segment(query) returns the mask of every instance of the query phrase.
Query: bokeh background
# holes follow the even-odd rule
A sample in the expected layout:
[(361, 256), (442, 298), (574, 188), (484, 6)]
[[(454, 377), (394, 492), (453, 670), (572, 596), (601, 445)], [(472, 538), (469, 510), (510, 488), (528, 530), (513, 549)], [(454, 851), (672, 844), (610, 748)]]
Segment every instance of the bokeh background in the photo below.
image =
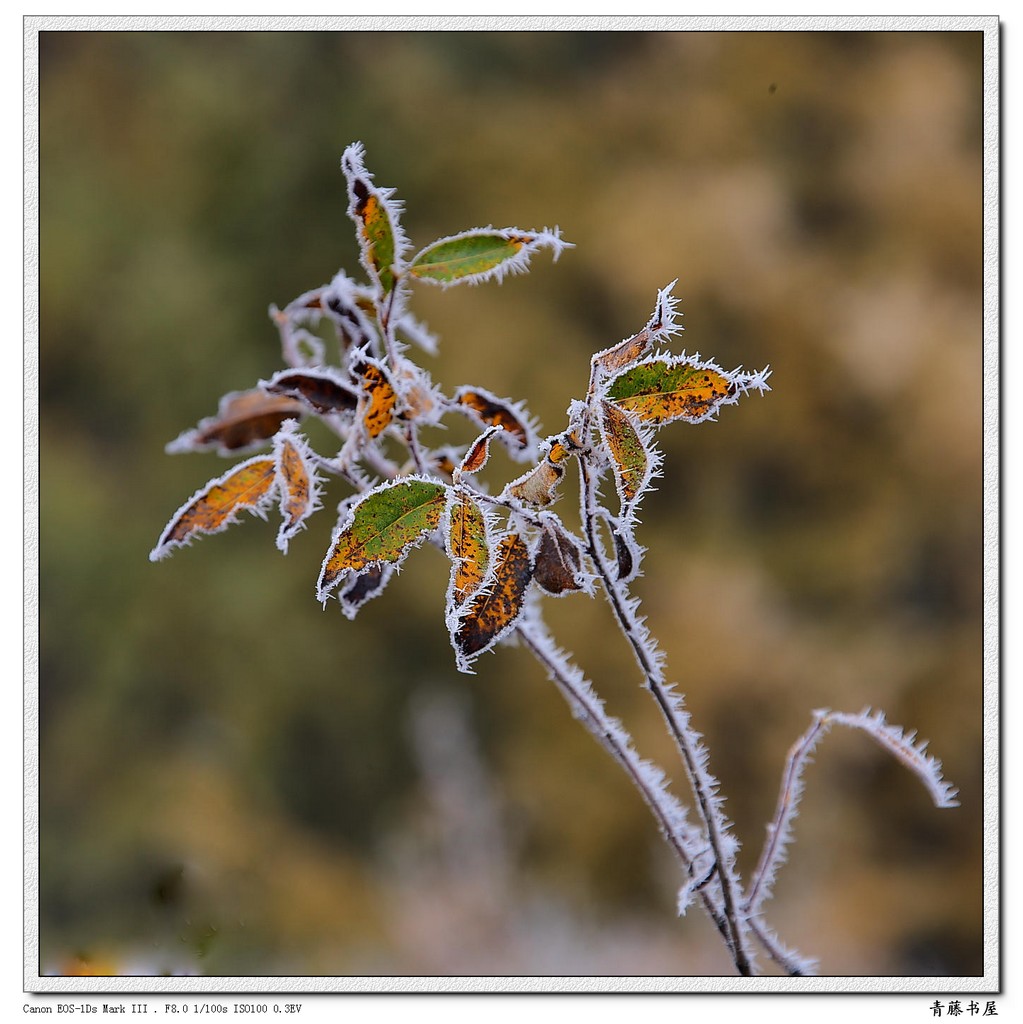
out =
[[(772, 393), (725, 410), (718, 423), (661, 430), (665, 476), (643, 507), (646, 574), (636, 589), (708, 747), (751, 869), (788, 748), (818, 707), (878, 707), (927, 738), (961, 792), (961, 808), (937, 812), (918, 782), (861, 735), (830, 735), (812, 766), (796, 844), (768, 908), (771, 925), (831, 976), (982, 974), (982, 35), (968, 32), (500, 33), (450, 32), (46, 32), (39, 36), (40, 190), (39, 971), (232, 975), (717, 975), (732, 969), (702, 913), (674, 916), (678, 871), (642, 803), (522, 649), (502, 648), (480, 660), (475, 678), (456, 674), (443, 622), (444, 558), (426, 548), (354, 624), (315, 603), (314, 584), (334, 520), (323, 511), (280, 557), (273, 524), (248, 521), (154, 566), (146, 557), (172, 512), (225, 464), (214, 455), (166, 456), (164, 444), (214, 410), (221, 393), (250, 386), (282, 365), (267, 309), (358, 265), (338, 157), (359, 138), (378, 184), (396, 186), (414, 243), (476, 225), (559, 226), (577, 248), (499, 286), (416, 292), (412, 307), (442, 338), (428, 369), (447, 389), (468, 382), (526, 402), (549, 433), (562, 427), (567, 402), (585, 391), (589, 354), (637, 330), (649, 315), (657, 289), (678, 277), (688, 346), (731, 366), (773, 366)], [(580, 597), (549, 603), (549, 620), (648, 755), (678, 775), (658, 717), (603, 603)]]

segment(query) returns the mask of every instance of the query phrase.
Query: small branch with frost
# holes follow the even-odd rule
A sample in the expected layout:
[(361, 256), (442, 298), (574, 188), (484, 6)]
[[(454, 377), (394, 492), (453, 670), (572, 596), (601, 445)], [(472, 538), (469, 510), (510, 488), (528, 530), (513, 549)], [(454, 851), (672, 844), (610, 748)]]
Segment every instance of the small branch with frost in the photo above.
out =
[(835, 724), (863, 731), (916, 775), (927, 788), (936, 807), (947, 808), (958, 806), (955, 788), (942, 778), (940, 761), (925, 752), (926, 742), (915, 742), (915, 733), (906, 734), (902, 728), (888, 724), (883, 713), (868, 708), (858, 714), (841, 713), (823, 709), (815, 710), (812, 724), (790, 749), (787, 756), (774, 817), (766, 827), (766, 840), (748, 889), (745, 910), (750, 917), (758, 916), (765, 901), (770, 898), (777, 871), (786, 859), (788, 847), (793, 837), (793, 825), (805, 786), (803, 774), (818, 743)]

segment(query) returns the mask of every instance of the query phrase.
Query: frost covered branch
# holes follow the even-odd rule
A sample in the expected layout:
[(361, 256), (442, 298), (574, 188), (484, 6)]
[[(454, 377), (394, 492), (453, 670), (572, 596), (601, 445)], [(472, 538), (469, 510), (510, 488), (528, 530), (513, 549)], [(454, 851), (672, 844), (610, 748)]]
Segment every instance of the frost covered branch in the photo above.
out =
[[(166, 446), (169, 453), (208, 451), (245, 459), (199, 488), (169, 520), (150, 556), (156, 562), (201, 537), (221, 532), (249, 514), (281, 516), (275, 544), (286, 555), (291, 539), (324, 507), (328, 485), (344, 487), (316, 584), (317, 600), (337, 600), (348, 619), (387, 590), (408, 556), (427, 543), (450, 559), (443, 614), (458, 671), (474, 673), (481, 656), (517, 638), (541, 665), (580, 722), (609, 753), (641, 796), (685, 875), (677, 898), (680, 915), (698, 899), (717, 929), (739, 974), (755, 974), (754, 938), (781, 969), (795, 976), (814, 972), (814, 962), (786, 948), (763, 920), (763, 908), (790, 843), (810, 754), (835, 723), (863, 731), (921, 777), (939, 807), (954, 806), (955, 793), (922, 743), (868, 710), (856, 716), (823, 710), (789, 753), (776, 810), (759, 863), (746, 890), (736, 868), (737, 842), (705, 747), (665, 670), (665, 656), (647, 626), (629, 583), (641, 575), (645, 550), (637, 538), (639, 504), (665, 469), (656, 434), (672, 423), (707, 424), (748, 394), (769, 392), (770, 370), (723, 369), (715, 360), (669, 347), (682, 330), (674, 282), (658, 291), (651, 316), (636, 334), (594, 352), (584, 397), (568, 401), (564, 430), (544, 438), (525, 404), (468, 384), (448, 392), (411, 358), (414, 349), (433, 355), (439, 341), (408, 309), (417, 286), (477, 285), (525, 272), (539, 252), (557, 258), (569, 247), (559, 229), (473, 228), (450, 234), (417, 249), (402, 227), (403, 208), (391, 189), (375, 185), (360, 142), (347, 147), (341, 162), (363, 279), (339, 270), (327, 284), (310, 289), (269, 315), (279, 334), (284, 367), (249, 390), (228, 392), (209, 416)], [(543, 624), (545, 599), (602, 593), (678, 750), (699, 822), (693, 824), (661, 769), (640, 757), (624, 724), (607, 714), (596, 690)], [(495, 493), (479, 478), (496, 444), (524, 469)], [(568, 471), (578, 471), (580, 536), (567, 527), (555, 509)], [(452, 417), (468, 421), (478, 433), (468, 445), (435, 445), (431, 439)], [(335, 451), (316, 451), (302, 426), (309, 419), (325, 425)], [(613, 494), (601, 493), (606, 479), (613, 481)]]

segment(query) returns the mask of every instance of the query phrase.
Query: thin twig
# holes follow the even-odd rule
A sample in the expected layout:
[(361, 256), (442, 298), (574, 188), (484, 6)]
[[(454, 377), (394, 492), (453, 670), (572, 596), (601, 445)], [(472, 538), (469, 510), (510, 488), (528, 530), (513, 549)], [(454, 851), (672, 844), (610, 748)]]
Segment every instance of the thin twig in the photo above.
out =
[(741, 889), (733, 868), (734, 858), (725, 854), (726, 823), (722, 819), (712, 791), (714, 781), (703, 769), (704, 756), (686, 723), (680, 720), (676, 712), (676, 698), (666, 689), (653, 653), (640, 638), (648, 635), (637, 618), (623, 585), (613, 577), (597, 535), (595, 523), (597, 505), (593, 475), (588, 458), (579, 458), (581, 480), (581, 505), (590, 554), (604, 585), (605, 592), (621, 630), (634, 652), (649, 690), (654, 698), (681, 756), (707, 829), (707, 837), (718, 864), (718, 878), (729, 935), (729, 946), (738, 971), (743, 975), (753, 974), (752, 958), (746, 945)]
[[(685, 810), (660, 781), (664, 773), (640, 759), (632, 745), (631, 738), (618, 720), (605, 714), (602, 701), (595, 694), (590, 683), (576, 666), (554, 644), (541, 621), (536, 617), (528, 624), (520, 623), (516, 631), (527, 648), (543, 666), (572, 709), (574, 714), (621, 767), (649, 807), (662, 833), (679, 860), (685, 873), (693, 880), (696, 873), (695, 864), (705, 847), (704, 836), (687, 822)], [(730, 928), (720, 903), (706, 885), (698, 890), (704, 906), (727, 945), (731, 946)]]

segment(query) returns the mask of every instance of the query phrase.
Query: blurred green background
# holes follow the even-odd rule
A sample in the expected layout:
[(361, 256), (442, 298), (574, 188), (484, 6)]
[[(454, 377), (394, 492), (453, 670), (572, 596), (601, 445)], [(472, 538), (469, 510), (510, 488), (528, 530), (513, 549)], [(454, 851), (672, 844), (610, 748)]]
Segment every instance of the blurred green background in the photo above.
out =
[[(796, 844), (767, 911), (770, 924), (829, 975), (982, 974), (982, 36), (978, 33), (43, 32), (40, 41), (40, 970), (229, 975), (715, 975), (732, 969), (704, 915), (674, 916), (678, 872), (642, 803), (522, 649), (498, 648), (471, 677), (456, 674), (443, 620), (444, 558), (426, 548), (354, 624), (315, 603), (314, 584), (334, 520), (324, 510), (280, 557), (273, 524), (251, 520), (154, 566), (146, 557), (172, 512), (225, 464), (214, 455), (165, 456), (163, 445), (213, 411), (223, 392), (249, 387), (281, 366), (277, 334), (265, 311), (358, 265), (338, 158), (347, 143), (361, 138), (378, 184), (396, 187), (414, 243), (476, 225), (559, 226), (577, 248), (499, 286), (416, 292), (412, 309), (441, 336), (441, 354), (424, 362), (447, 391), (468, 382), (526, 402), (549, 433), (563, 427), (566, 404), (585, 390), (589, 355), (641, 327), (659, 289), (677, 276), (687, 332), (678, 343), (730, 366), (773, 366), (772, 393), (724, 410), (719, 423), (661, 430), (665, 477), (644, 503), (644, 608), (707, 743), (750, 869), (756, 860), (786, 751), (818, 707), (877, 707), (927, 738), (961, 792), (961, 808), (937, 812), (918, 782), (861, 735), (831, 735), (812, 766)], [(549, 603), (550, 622), (647, 755), (678, 775), (660, 721), (604, 605), (581, 596)]]

